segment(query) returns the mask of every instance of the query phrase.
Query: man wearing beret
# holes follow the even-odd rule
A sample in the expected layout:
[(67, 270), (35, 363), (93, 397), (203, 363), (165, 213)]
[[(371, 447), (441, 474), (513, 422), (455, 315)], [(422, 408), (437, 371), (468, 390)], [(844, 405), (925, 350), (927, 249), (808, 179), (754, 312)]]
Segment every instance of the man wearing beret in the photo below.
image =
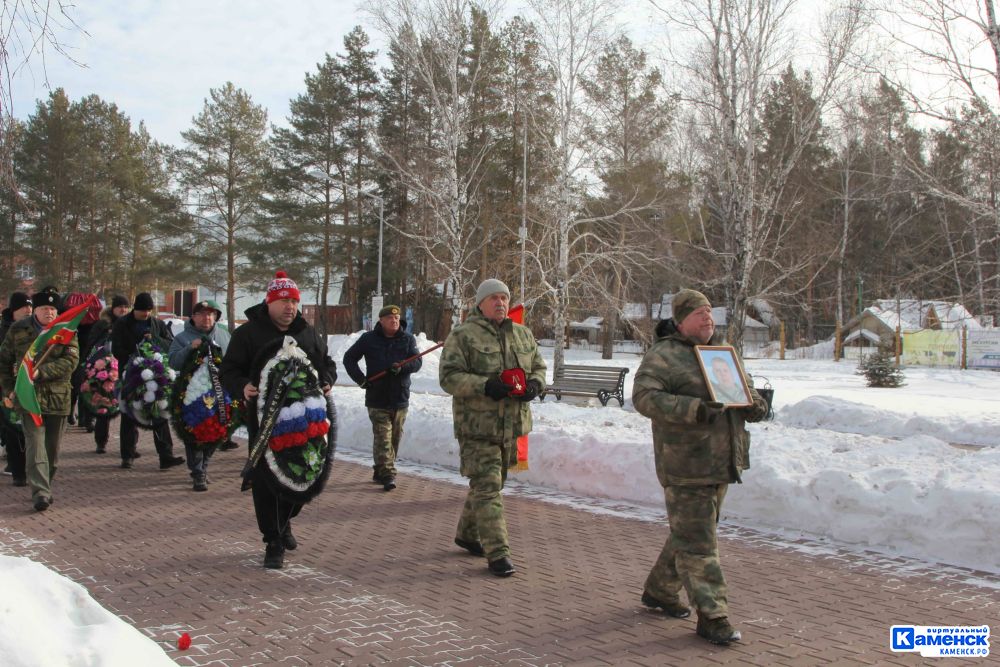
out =
[[(379, 320), (372, 331), (364, 333), (346, 352), (343, 359), (344, 366), (351, 378), (366, 391), (365, 402), (373, 428), (373, 481), (382, 484), (385, 492), (396, 488), (396, 473), (395, 463), (407, 413), (410, 388), (410, 375), (420, 370), (423, 362), (419, 357), (402, 365), (403, 360), (419, 354), (415, 337), (406, 330), (407, 322), (400, 317), (400, 307), (388, 304), (379, 313)], [(382, 371), (388, 372), (380, 378), (371, 382), (366, 379)], [(362, 372), (358, 363), (363, 356), (367, 371)]]
[[(4, 470), (5, 474), (12, 474), (14, 486), (22, 487), (26, 486), (25, 451), (26, 447), (23, 430), (20, 425), (10, 421), (11, 412), (5, 410), (0, 420), (0, 438), (2, 438), (2, 445), (7, 453), (7, 464)], [(9, 298), (7, 307), (3, 309), (0, 319), (0, 344), (6, 337), (7, 333), (13, 324), (32, 315), (32, 302), (28, 294), (21, 292), (13, 292)]]
[(0, 382), (7, 407), (13, 405), (19, 409), (26, 442), (26, 474), (35, 510), (40, 512), (48, 509), (52, 502), (52, 481), (58, 467), (60, 443), (70, 410), (71, 376), (79, 361), (79, 345), (75, 335), (69, 344), (53, 344), (44, 360), (37, 359), (34, 374), (34, 387), (41, 415), (41, 425), (36, 425), (34, 421), (20, 406), (14, 392), (18, 369), (25, 355), (37, 336), (57, 318), (60, 301), (59, 295), (50, 289), (32, 296), (33, 314), (12, 325), (0, 349)]
[[(185, 324), (184, 330), (174, 338), (170, 346), (168, 355), (170, 367), (180, 372), (192, 351), (197, 350), (203, 344), (213, 344), (220, 348), (222, 356), (228, 349), (231, 337), (229, 331), (217, 323), (222, 314), (219, 304), (213, 300), (203, 300), (194, 305), (191, 316)], [(195, 447), (185, 441), (185, 450), (187, 463), (192, 479), (193, 491), (204, 492), (208, 490), (207, 467), (215, 447)]]
[(670, 534), (644, 585), (642, 604), (676, 618), (688, 617), (691, 611), (678, 597), (683, 586), (698, 615), (696, 633), (714, 644), (725, 645), (742, 638), (728, 621), (728, 597), (717, 545), (717, 523), (729, 483), (741, 483), (740, 472), (748, 467), (749, 434), (744, 423), (760, 421), (767, 413), (767, 403), (751, 388), (752, 406), (727, 409), (723, 403), (713, 402), (694, 346), (723, 343), (716, 336), (710, 301), (698, 291), (683, 288), (673, 298), (673, 318), (661, 321), (656, 328), (657, 340), (646, 353), (636, 373), (632, 396), (635, 409), (652, 420), (654, 454), (657, 476), (664, 489)]
[[(501, 494), (510, 462), (516, 459), (516, 438), (529, 432), (533, 426), (529, 402), (538, 395), (544, 386), (546, 367), (531, 331), (508, 318), (510, 291), (504, 283), (494, 278), (480, 283), (475, 298), (476, 307), (463, 324), (452, 330), (445, 343), (439, 367), (440, 386), (453, 397), (454, 434), (460, 445), (461, 474), (469, 478), (469, 491), (457, 529), (455, 543), (475, 555), (487, 557), (489, 572), (500, 577), (510, 577), (515, 571), (511, 556)], [(520, 388), (501, 379), (504, 370), (511, 374), (523, 373), (525, 384)]]

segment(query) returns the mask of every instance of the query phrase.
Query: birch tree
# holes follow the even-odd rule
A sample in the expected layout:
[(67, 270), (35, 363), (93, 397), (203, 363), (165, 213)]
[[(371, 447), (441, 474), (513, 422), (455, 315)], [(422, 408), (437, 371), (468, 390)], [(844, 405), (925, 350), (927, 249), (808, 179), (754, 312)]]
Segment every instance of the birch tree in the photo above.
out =
[(427, 158), (419, 163), (425, 168), (415, 169), (413, 163), (399, 159), (397, 151), (383, 151), (393, 176), (419, 204), (429, 218), (424, 230), (391, 226), (421, 248), (426, 257), (439, 270), (450, 290), (453, 327), (461, 321), (462, 306), (473, 291), (477, 270), (476, 257), (489, 236), (480, 234), (479, 213), (482, 197), (481, 187), (488, 159), (496, 144), (496, 137), (480, 133), (470, 140), (471, 129), (477, 123), (475, 98), (482, 93), (486, 72), (483, 61), (493, 55), (474, 39), (488, 40), (499, 10), (498, 0), (475, 3), (466, 0), (385, 0), (369, 11), (377, 27), (408, 59), (427, 99), (432, 129), (426, 145)]
[[(538, 237), (531, 240), (529, 253), (539, 280), (538, 291), (553, 304), (554, 365), (557, 370), (565, 364), (566, 329), (573, 295), (584, 285), (592, 284), (597, 269), (609, 270), (605, 263), (619, 255), (616, 251), (617, 234), (601, 233), (598, 228), (624, 215), (639, 213), (648, 207), (637, 196), (630, 197), (615, 211), (585, 209), (588, 195), (594, 195), (598, 185), (593, 176), (596, 165), (592, 134), (588, 136), (588, 118), (583, 85), (595, 72), (599, 59), (617, 35), (616, 20), (617, 3), (612, 0), (531, 0), (529, 4), (538, 28), (540, 59), (551, 72), (553, 105), (550, 143), (553, 147), (553, 186), (540, 196), (545, 197)], [(642, 250), (627, 248), (626, 254)]]
[[(704, 250), (721, 262), (720, 285), (729, 313), (728, 342), (742, 350), (743, 324), (749, 299), (767, 295), (768, 287), (787, 273), (781, 262), (781, 248), (773, 246), (775, 239), (787, 239), (780, 228), (784, 221), (777, 209), (792, 170), (820, 127), (822, 113), (837, 96), (855, 46), (865, 30), (867, 15), (863, 0), (849, 0), (828, 10), (818, 24), (820, 34), (813, 45), (821, 50), (814, 73), (813, 106), (800, 117), (793, 136), (787, 138), (783, 163), (775, 170), (761, 170), (762, 130), (761, 113), (768, 85), (778, 77), (796, 51), (790, 24), (796, 0), (677, 0), (669, 6), (657, 5), (671, 30), (689, 38), (673, 50), (669, 58), (683, 74), (680, 97), (695, 110), (705, 169), (703, 174), (706, 212), (720, 233), (706, 237)], [(768, 272), (757, 271), (767, 264)]]
[(884, 4), (881, 23), (886, 32), (903, 51), (902, 63), (894, 67), (882, 67), (880, 73), (905, 94), (910, 108), (917, 114), (950, 124), (955, 132), (979, 139), (971, 145), (970, 158), (986, 157), (971, 170), (988, 169), (980, 178), (980, 187), (954, 188), (920, 164), (907, 165), (930, 196), (948, 201), (966, 211), (966, 219), (988, 223), (988, 230), (970, 229), (974, 234), (982, 234), (984, 240), (976, 243), (977, 261), (991, 263), (976, 270), (988, 276), (990, 296), (983, 285), (975, 288), (994, 317), (1000, 315), (1000, 174), (991, 165), (1000, 146), (989, 140), (997, 134), (989, 129), (1000, 125), (1000, 35), (995, 0), (903, 0)]

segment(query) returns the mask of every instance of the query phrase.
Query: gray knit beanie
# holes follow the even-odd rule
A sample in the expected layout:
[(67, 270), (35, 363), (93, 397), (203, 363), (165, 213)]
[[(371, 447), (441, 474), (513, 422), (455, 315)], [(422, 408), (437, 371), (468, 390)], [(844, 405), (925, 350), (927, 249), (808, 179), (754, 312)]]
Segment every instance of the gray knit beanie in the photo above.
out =
[(486, 279), (479, 286), (476, 293), (475, 302), (477, 306), (485, 299), (491, 295), (497, 293), (505, 293), (509, 299), (510, 295), (510, 291), (506, 284), (497, 279)]

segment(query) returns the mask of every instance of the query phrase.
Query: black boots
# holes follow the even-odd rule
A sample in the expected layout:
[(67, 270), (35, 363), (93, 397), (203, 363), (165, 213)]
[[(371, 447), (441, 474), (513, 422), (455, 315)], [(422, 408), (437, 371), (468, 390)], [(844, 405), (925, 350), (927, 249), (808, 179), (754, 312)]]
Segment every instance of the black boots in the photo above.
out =
[(198, 492), (204, 492), (208, 490), (207, 482), (207, 478), (205, 474), (197, 474), (193, 476), (193, 491)]
[(285, 547), (280, 540), (275, 540), (267, 543), (264, 560), (263, 564), (265, 568), (274, 569), (281, 569), (283, 566), (283, 562)]
[(389, 476), (384, 479), (383, 483), (383, 487), (384, 491), (391, 491), (396, 488), (395, 477), (393, 476)]
[(282, 535), (281, 541), (286, 550), (294, 550), (298, 547), (297, 541), (292, 532), (291, 525), (289, 524)]
[(727, 617), (722, 617), (711, 619), (704, 618), (699, 612), (696, 631), (698, 635), (704, 638), (713, 644), (725, 646), (733, 642), (741, 640), (741, 633), (729, 624)]
[(515, 573), (515, 568), (509, 557), (503, 557), (498, 559), (490, 561), (489, 562), (488, 566), (491, 573), (499, 577), (508, 577)]
[(485, 556), (485, 551), (481, 543), (469, 541), (456, 537), (454, 541), (456, 545), (468, 551), (471, 555), (481, 557)]
[(160, 461), (159, 467), (162, 471), (181, 464), (185, 461), (184, 457), (175, 456), (173, 457), (161, 458)]
[(667, 602), (659, 599), (644, 591), (641, 600), (642, 604), (648, 608), (653, 609), (662, 609), (666, 615), (676, 618), (686, 618), (691, 615), (689, 607), (681, 603), (679, 599)]

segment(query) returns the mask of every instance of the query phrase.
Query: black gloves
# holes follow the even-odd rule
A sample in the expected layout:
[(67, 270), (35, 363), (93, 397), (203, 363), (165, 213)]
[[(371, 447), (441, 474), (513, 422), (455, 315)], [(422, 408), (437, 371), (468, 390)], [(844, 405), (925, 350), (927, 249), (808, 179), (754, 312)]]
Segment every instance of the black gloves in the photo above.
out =
[(705, 424), (712, 424), (725, 411), (725, 406), (722, 402), (708, 401), (701, 401), (697, 409), (697, 413), (696, 418), (698, 423)]
[(508, 397), (510, 392), (514, 387), (503, 383), (498, 376), (493, 376), (488, 379), (485, 385), (484, 393), (495, 401), (499, 401)]
[(523, 402), (529, 402), (535, 399), (542, 391), (542, 385), (537, 379), (529, 379), (527, 382), (524, 394), (516, 397)]
[(365, 389), (370, 388), (371, 384), (366, 378), (359, 383), (358, 384), (359, 388)]
[(402, 371), (402, 367), (398, 364), (394, 363), (388, 370), (388, 373), (394, 376), (398, 376)]
[(745, 421), (753, 423), (762, 421), (768, 414), (768, 406), (765, 399), (761, 398), (754, 399), (753, 405), (743, 408), (744, 416)]

